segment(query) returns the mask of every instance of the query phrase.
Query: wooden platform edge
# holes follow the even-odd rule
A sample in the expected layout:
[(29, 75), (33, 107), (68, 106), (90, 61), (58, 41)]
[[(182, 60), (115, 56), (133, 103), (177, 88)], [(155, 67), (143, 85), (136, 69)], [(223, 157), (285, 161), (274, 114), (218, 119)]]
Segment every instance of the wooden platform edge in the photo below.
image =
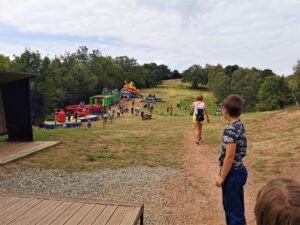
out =
[(78, 197), (78, 198), (62, 196), (54, 195), (38, 194), (34, 193), (22, 192), (2, 191), (0, 191), (0, 196), (12, 197), (29, 198), (33, 198), (45, 200), (52, 200), (69, 202), (88, 203), (96, 204), (109, 205), (119, 206), (132, 207), (140, 207), (140, 211), (143, 213), (144, 208), (144, 204), (143, 203), (116, 201), (112, 200), (112, 201), (107, 200), (103, 200), (95, 198), (84, 198)]
[[(41, 151), (43, 151), (51, 147), (53, 147), (61, 143), (61, 141), (48, 141), (51, 142), (56, 142), (54, 143), (53, 144), (39, 150), (34, 151), (29, 153), (22, 156), (20, 156), (16, 158), (14, 158), (10, 160), (2, 162), (0, 160), (0, 166), (2, 166), (12, 162), (17, 162), (17, 161), (29, 156), (30, 156), (37, 153)], [(41, 142), (43, 142), (42, 140)], [(47, 142), (46, 140), (45, 142)]]
[(140, 224), (143, 225), (144, 225), (144, 205), (143, 203), (139, 211), (139, 212), (136, 217), (134, 221), (134, 224), (138, 224), (139, 219), (140, 220)]

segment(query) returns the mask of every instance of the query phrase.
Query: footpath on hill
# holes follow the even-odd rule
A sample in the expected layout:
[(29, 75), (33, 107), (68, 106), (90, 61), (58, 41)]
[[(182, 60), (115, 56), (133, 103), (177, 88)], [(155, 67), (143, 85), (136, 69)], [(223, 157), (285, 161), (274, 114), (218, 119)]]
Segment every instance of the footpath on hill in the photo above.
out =
[[(260, 188), (270, 180), (276, 178), (287, 178), (292, 179), (300, 183), (300, 163), (300, 148), (298, 139), (296, 137), (300, 130), (294, 124), (300, 123), (298, 118), (300, 111), (296, 110), (291, 112), (287, 111), (278, 112), (271, 117), (264, 117), (261, 122), (263, 127), (274, 132), (263, 135), (266, 137), (270, 137), (266, 135), (277, 135), (277, 132), (281, 132), (289, 133), (291, 137), (289, 141), (285, 141), (286, 136), (278, 136), (278, 139), (272, 139), (271, 147), (263, 151), (271, 157), (265, 166), (270, 170), (275, 167), (271, 160), (282, 160), (283, 166), (278, 173), (271, 173), (266, 177), (260, 177), (258, 171), (253, 166), (262, 156), (255, 153), (251, 152), (252, 156), (248, 155), (245, 163), (248, 171), (248, 179), (245, 188), (245, 204), (247, 223), (255, 225), (254, 214), (254, 210), (257, 194)], [(221, 190), (215, 186), (215, 178), (218, 173), (218, 152), (207, 144), (205, 142), (199, 145), (194, 144), (194, 136), (193, 132), (188, 132), (184, 137), (185, 154), (184, 155), (184, 169), (189, 185), (189, 189), (190, 193), (202, 199), (202, 202), (195, 202), (192, 205), (184, 204), (177, 211), (183, 211), (190, 216), (186, 217), (185, 224), (204, 224), (225, 225), (225, 218), (222, 205)], [(263, 147), (250, 133), (249, 148), (250, 151), (258, 151)], [(286, 154), (286, 158), (279, 158), (277, 151), (282, 154)], [(287, 145), (285, 150), (278, 145), (283, 142)], [(286, 118), (280, 123), (274, 123), (278, 118)], [(293, 155), (291, 158), (288, 153)], [(259, 146), (253, 146), (254, 144)]]
[[(193, 134), (192, 132), (185, 134), (184, 141), (185, 150), (184, 159), (184, 166), (185, 176), (189, 185), (187, 186), (185, 195), (193, 195), (195, 200), (194, 202), (184, 201), (180, 207), (173, 209), (173, 217), (184, 221), (184, 224), (195, 225), (203, 224), (212, 225), (210, 224), (219, 225), (226, 225), (225, 221), (224, 212), (222, 207), (221, 190), (215, 186), (215, 178), (218, 173), (218, 155), (211, 147), (204, 143), (197, 145), (194, 143)], [(248, 224), (254, 224), (253, 209), (257, 191), (255, 185), (254, 186), (250, 175), (246, 189), (246, 194), (245, 198), (247, 219), (248, 219)], [(180, 195), (184, 193), (176, 193)]]

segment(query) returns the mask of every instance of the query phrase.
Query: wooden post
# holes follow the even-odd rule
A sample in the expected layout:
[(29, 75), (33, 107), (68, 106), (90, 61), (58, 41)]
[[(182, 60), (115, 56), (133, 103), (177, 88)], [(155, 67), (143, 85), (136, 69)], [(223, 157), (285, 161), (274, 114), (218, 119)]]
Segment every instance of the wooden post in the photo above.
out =
[(142, 213), (140, 219), (140, 225), (144, 225), (144, 213)]

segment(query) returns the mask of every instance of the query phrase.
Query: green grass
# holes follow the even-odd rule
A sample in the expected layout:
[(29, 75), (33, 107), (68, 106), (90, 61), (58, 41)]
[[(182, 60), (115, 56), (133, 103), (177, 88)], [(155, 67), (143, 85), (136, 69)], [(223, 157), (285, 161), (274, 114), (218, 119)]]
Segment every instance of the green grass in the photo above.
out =
[[(194, 129), (189, 115), (190, 109), (190, 105), (197, 95), (203, 94), (208, 107), (212, 112), (215, 108), (214, 104), (215, 98), (206, 90), (194, 90), (190, 88), (188, 84), (183, 84), (178, 80), (167, 81), (157, 88), (143, 90), (142, 94), (145, 96), (150, 93), (162, 98), (167, 102), (154, 104), (154, 114), (153, 119), (144, 121), (139, 117), (134, 116), (128, 113), (124, 118), (115, 118), (112, 124), (108, 123), (103, 131), (102, 126), (102, 122), (98, 122), (90, 129), (83, 127), (72, 129), (67, 128), (48, 130), (34, 127), (34, 140), (57, 140), (62, 142), (59, 145), (34, 154), (25, 158), (9, 164), (7, 166), (15, 166), (21, 168), (60, 169), (66, 171), (88, 171), (109, 168), (115, 169), (125, 167), (142, 165), (154, 167), (157, 166), (167, 166), (171, 167), (182, 168), (183, 164), (182, 156), (183, 152), (183, 137), (185, 133)], [(188, 109), (185, 111), (176, 108), (176, 104), (182, 100)], [(166, 111), (167, 105), (173, 105), (174, 110), (173, 115), (169, 115)]]
[[(143, 95), (153, 94), (164, 99), (165, 103), (155, 103), (153, 119), (144, 121), (137, 117), (127, 113), (124, 118), (115, 118), (113, 124), (108, 123), (103, 131), (102, 122), (98, 122), (90, 129), (83, 127), (72, 129), (65, 128), (50, 130), (34, 128), (34, 140), (57, 140), (62, 142), (58, 145), (8, 164), (4, 167), (16, 167), (22, 169), (30, 168), (49, 169), (58, 169), (66, 171), (89, 171), (107, 168), (115, 169), (124, 167), (141, 165), (153, 167), (160, 166), (167, 166), (177, 168), (183, 168), (184, 140), (184, 134), (193, 132), (193, 125), (189, 115), (191, 105), (197, 95), (202, 94), (207, 105), (211, 120), (209, 124), (205, 123), (203, 133), (204, 140), (210, 145), (216, 154), (219, 150), (223, 129), (226, 123), (223, 117), (212, 116), (217, 109), (214, 96), (204, 88), (198, 89), (191, 89), (189, 84), (182, 83), (178, 80), (168, 80), (157, 88), (141, 90)], [(248, 153), (245, 162), (253, 169), (257, 176), (263, 179), (277, 173), (281, 172), (288, 162), (292, 160), (300, 145), (300, 108), (290, 108), (285, 110), (270, 112), (249, 113), (242, 115), (242, 119), (245, 123), (248, 141)], [(174, 110), (172, 116), (168, 114), (166, 110), (168, 105), (173, 105)], [(188, 110), (181, 110), (175, 107), (179, 103)], [(7, 136), (1, 136), (0, 141), (6, 140)]]

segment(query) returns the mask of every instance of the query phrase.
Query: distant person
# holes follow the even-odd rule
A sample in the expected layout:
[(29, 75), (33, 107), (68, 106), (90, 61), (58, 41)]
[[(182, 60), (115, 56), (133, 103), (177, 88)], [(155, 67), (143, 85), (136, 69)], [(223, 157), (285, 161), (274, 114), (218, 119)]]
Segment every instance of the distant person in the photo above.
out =
[(131, 112), (132, 116), (134, 113), (134, 109), (135, 108), (131, 107)]
[(154, 109), (153, 105), (151, 106), (149, 111), (152, 113)]
[(168, 105), (167, 107), (167, 113), (168, 113), (170, 108), (169, 107)]
[(140, 108), (139, 104), (136, 108), (136, 117), (139, 113), (140, 115)]
[(247, 140), (244, 126), (240, 119), (240, 115), (242, 111), (244, 101), (239, 95), (229, 95), (223, 102), (222, 110), (225, 119), (228, 123), (223, 132), (223, 139), (221, 147), (219, 160), (220, 172), (216, 179), (216, 187), (222, 187), (222, 191), (223, 205), (227, 224), (232, 225), (234, 224), (239, 225), (246, 225), (244, 205), (244, 188), (247, 178), (247, 170), (242, 161), (247, 152)]
[(67, 117), (69, 122), (71, 121), (71, 113), (68, 111), (66, 114)]
[(108, 115), (108, 111), (107, 113), (106, 109), (102, 115), (103, 122), (106, 123), (107, 121)]
[(174, 114), (173, 113), (173, 106), (171, 104), (169, 107), (170, 115)]
[(276, 179), (270, 181), (259, 191), (256, 202), (255, 210), (255, 214), (257, 225), (300, 225), (300, 185), (296, 182), (292, 180), (286, 179)]
[(120, 117), (121, 113), (120, 108), (118, 108), (117, 111), (117, 117)]
[(87, 128), (91, 128), (92, 126), (92, 124), (90, 120), (88, 118), (87, 123)]
[(58, 117), (58, 112), (60, 112), (56, 109), (54, 113), (54, 122), (55, 128), (57, 123)]
[(75, 120), (76, 124), (77, 123), (78, 117), (78, 112), (76, 110), (74, 113), (74, 116), (73, 116)]
[(204, 114), (206, 115), (207, 123), (209, 123), (209, 117), (206, 105), (204, 101), (203, 102), (203, 97), (204, 96), (200, 95), (196, 98), (196, 100), (194, 103), (193, 101), (191, 113), (193, 116), (193, 121), (195, 129), (196, 144), (199, 144), (202, 140), (202, 130), (204, 119), (205, 119)]
[(108, 110), (108, 118), (111, 122), (112, 123), (115, 112), (115, 110)]

